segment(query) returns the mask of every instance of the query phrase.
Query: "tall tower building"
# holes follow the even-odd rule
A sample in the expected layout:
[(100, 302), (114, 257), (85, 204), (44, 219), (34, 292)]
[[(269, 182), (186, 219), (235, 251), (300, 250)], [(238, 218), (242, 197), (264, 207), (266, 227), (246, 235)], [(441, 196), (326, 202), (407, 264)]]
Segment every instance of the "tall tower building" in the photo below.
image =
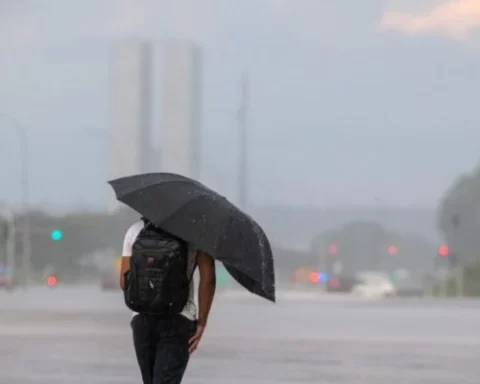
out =
[[(151, 154), (150, 139), (151, 101), (152, 65), (152, 48), (150, 43), (138, 40), (118, 41), (112, 48), (110, 96), (111, 100), (110, 115), (110, 178), (112, 179), (124, 176), (145, 172), (148, 166), (148, 162)], [(117, 210), (119, 206), (112, 192), (108, 211), (113, 212)]]
[(162, 115), (160, 160), (162, 171), (178, 173), (188, 177), (199, 178), (200, 174), (200, 141), (202, 54), (200, 47), (188, 41), (172, 40), (166, 43), (163, 54), (162, 99)]

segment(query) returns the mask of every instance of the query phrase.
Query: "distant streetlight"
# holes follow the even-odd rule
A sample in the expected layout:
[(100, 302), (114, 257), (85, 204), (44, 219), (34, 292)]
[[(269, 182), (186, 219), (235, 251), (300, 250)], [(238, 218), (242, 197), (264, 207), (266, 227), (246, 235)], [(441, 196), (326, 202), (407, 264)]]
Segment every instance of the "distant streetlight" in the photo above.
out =
[(239, 126), (239, 145), (240, 153), (238, 179), (238, 194), (239, 204), (241, 209), (248, 209), (248, 137), (247, 122), (248, 114), (249, 92), (249, 80), (248, 75), (245, 71), (242, 78), (242, 93), (241, 104), (239, 108), (237, 117)]
[(14, 129), (19, 139), (21, 149), (21, 153), (22, 197), (22, 205), (25, 216), (24, 223), (22, 230), (22, 243), (23, 247), (22, 261), (22, 265), (25, 275), (25, 282), (30, 281), (31, 267), (31, 233), (29, 211), (29, 145), (27, 133), (23, 125), (19, 123), (19, 121), (7, 114), (0, 113), (0, 117), (9, 122)]

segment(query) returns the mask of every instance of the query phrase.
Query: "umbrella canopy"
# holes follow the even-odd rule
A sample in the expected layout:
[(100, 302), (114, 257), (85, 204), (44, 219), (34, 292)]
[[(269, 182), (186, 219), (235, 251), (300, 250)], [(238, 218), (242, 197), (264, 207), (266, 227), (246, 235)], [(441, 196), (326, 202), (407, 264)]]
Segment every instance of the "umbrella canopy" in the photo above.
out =
[(109, 181), (116, 194), (118, 200), (132, 208), (158, 226), (192, 244), (223, 263), (233, 278), (248, 290), (271, 301), (275, 301), (275, 283), (273, 257), (269, 241), (263, 230), (250, 216), (243, 212), (225, 198), (199, 182), (180, 175), (169, 173), (150, 173), (146, 174), (131, 176)]

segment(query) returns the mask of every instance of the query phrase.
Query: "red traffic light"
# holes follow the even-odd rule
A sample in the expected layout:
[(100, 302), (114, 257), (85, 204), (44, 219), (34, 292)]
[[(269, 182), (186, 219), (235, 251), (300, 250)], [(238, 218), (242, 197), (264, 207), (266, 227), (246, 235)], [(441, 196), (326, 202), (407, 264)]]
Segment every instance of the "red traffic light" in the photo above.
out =
[(389, 255), (393, 256), (397, 254), (398, 252), (398, 248), (396, 246), (392, 245), (390, 245), (387, 250), (389, 254)]
[(328, 254), (333, 255), (337, 254), (338, 253), (338, 249), (337, 245), (333, 244), (328, 247)]
[(438, 248), (438, 255), (441, 257), (448, 257), (449, 253), (449, 249), (447, 245), (443, 245)]
[(52, 287), (56, 285), (57, 284), (57, 280), (56, 276), (51, 275), (47, 277), (46, 282), (48, 286)]

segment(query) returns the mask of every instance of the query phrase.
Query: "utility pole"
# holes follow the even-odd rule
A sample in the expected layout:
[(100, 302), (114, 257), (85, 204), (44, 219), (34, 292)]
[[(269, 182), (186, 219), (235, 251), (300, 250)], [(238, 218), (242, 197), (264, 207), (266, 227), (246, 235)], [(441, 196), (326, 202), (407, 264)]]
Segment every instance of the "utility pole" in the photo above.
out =
[(247, 130), (248, 104), (248, 97), (249, 83), (248, 74), (245, 72), (242, 77), (241, 96), (241, 102), (238, 112), (239, 140), (240, 151), (238, 181), (238, 196), (240, 208), (244, 210), (248, 209), (248, 134)]
[[(10, 208), (6, 204), (5, 206), (0, 204), (0, 227), (6, 226), (2, 230), (3, 233), (0, 234), (0, 241), (3, 235), (6, 244), (5, 248), (6, 256), (6, 265), (10, 268), (12, 268), (13, 274), (16, 266), (15, 259), (15, 226), (14, 217), (13, 213)], [(5, 223), (2, 221), (5, 220)]]
[(25, 216), (22, 222), (23, 224), (21, 229), (22, 235), (22, 266), (24, 282), (26, 286), (30, 281), (31, 275), (31, 228), (30, 217), (29, 194), (29, 142), (28, 136), (25, 128), (20, 122), (11, 116), (6, 114), (0, 113), (0, 117), (11, 123), (20, 141), (21, 157), (21, 188), (23, 212)]

